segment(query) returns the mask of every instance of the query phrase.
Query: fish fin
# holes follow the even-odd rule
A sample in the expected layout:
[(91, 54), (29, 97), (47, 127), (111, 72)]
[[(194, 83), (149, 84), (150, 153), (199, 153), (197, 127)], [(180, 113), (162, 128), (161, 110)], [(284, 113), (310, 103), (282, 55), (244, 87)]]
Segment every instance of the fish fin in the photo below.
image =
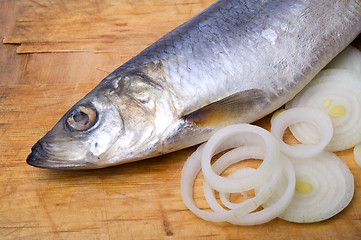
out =
[(220, 128), (230, 124), (251, 122), (257, 119), (252, 119), (253, 114), (250, 112), (260, 111), (263, 107), (266, 101), (266, 95), (264, 91), (260, 89), (250, 89), (243, 91), (239, 92), (220, 100), (209, 104), (195, 111), (185, 115), (182, 118), (184, 121), (192, 123), (200, 127)]

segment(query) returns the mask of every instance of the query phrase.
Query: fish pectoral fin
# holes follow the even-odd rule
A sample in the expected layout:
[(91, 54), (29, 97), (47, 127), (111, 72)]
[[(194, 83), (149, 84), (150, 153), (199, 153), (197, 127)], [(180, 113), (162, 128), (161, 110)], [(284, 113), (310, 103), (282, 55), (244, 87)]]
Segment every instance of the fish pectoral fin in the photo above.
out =
[(266, 102), (266, 95), (264, 91), (260, 89), (250, 89), (236, 93), (218, 101), (209, 104), (195, 111), (183, 116), (183, 120), (194, 124), (200, 127), (204, 127), (217, 128), (223, 127), (227, 125), (238, 123), (247, 123), (256, 120), (251, 116), (255, 116), (254, 112), (257, 112), (261, 110)]

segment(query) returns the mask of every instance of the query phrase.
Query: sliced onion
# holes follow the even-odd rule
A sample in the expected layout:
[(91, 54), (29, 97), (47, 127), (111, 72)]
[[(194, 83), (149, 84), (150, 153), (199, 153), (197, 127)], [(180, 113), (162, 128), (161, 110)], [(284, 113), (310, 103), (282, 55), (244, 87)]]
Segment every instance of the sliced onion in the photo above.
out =
[(361, 51), (356, 48), (352, 46), (348, 46), (331, 61), (326, 67), (328, 69), (346, 69), (361, 73)]
[(346, 164), (334, 154), (324, 151), (316, 157), (299, 161), (292, 161), (296, 172), (296, 191), (292, 201), (286, 210), (281, 214), (280, 218), (289, 221), (302, 223), (323, 221), (335, 215), (345, 208), (348, 205), (352, 198), (354, 193), (354, 181), (353, 176)]
[[(282, 112), (276, 117), (274, 119), (271, 127), (271, 131), (278, 140), (279, 140), (280, 144), (281, 151), (287, 155), (292, 157), (303, 158), (308, 158), (316, 155), (323, 151), (330, 141), (333, 135), (333, 128), (332, 123), (328, 115), (320, 110), (312, 108), (302, 108), (298, 107), (289, 109)], [(283, 136), (284, 132), (289, 126), (301, 122), (305, 122), (313, 124), (320, 133), (322, 137), (321, 141), (318, 143), (310, 145), (303, 144), (291, 145), (286, 144), (283, 140)]]
[(213, 212), (205, 211), (198, 208), (195, 203), (193, 197), (193, 188), (194, 182), (198, 173), (201, 169), (201, 157), (202, 151), (204, 147), (204, 143), (197, 148), (197, 149), (187, 160), (184, 165), (182, 170), (181, 177), (181, 193), (183, 201), (189, 210), (199, 217), (207, 221), (218, 222), (225, 221), (225, 214), (220, 214)]
[[(246, 168), (240, 168), (228, 175), (227, 177), (232, 178), (238, 178), (247, 176), (255, 172), (257, 170), (253, 168), (244, 167)], [(233, 209), (239, 206), (239, 204), (230, 202), (229, 197), (230, 197), (230, 193), (223, 192), (219, 192), (219, 196), (221, 200), (221, 201), (224, 205), (225, 206), (230, 209)], [(247, 192), (240, 192), (244, 199), (249, 199)]]
[[(264, 158), (265, 154), (265, 150), (260, 147), (243, 146), (234, 149), (226, 153), (219, 158), (212, 166), (213, 171), (218, 175), (222, 173), (225, 169), (235, 163), (250, 159), (250, 155), (254, 159), (260, 159)], [(213, 189), (207, 181), (204, 181), (203, 188), (205, 197), (211, 208), (215, 211), (220, 211), (225, 210), (218, 203), (215, 197)], [(248, 168), (239, 168), (238, 170), (231, 173), (227, 178), (231, 178), (237, 181), (241, 181), (250, 175), (256, 172), (256, 169)], [(259, 196), (257, 200), (249, 200), (237, 205), (240, 207), (244, 207), (243, 215), (248, 213), (252, 211), (257, 208), (261, 204), (254, 204), (263, 196)], [(223, 191), (219, 193), (222, 199), (222, 195), (229, 194), (229, 193)], [(267, 187), (270, 191), (275, 183), (273, 183)], [(268, 178), (264, 178), (263, 185), (270, 179)], [(247, 205), (251, 207), (250, 209), (247, 209)], [(276, 174), (280, 175), (280, 171)], [(228, 208), (233, 209), (233, 206)], [(230, 202), (229, 205), (233, 205)]]
[[(237, 215), (229, 215), (229, 219), (235, 219), (240, 218), (253, 211), (256, 209), (271, 196), (272, 192), (277, 188), (276, 184), (281, 175), (282, 171), (282, 167), (278, 167), (274, 169), (271, 179), (265, 178), (262, 185), (262, 189), (259, 194), (255, 197), (247, 200), (241, 203), (237, 204)], [(263, 152), (263, 156), (265, 151), (259, 148), (244, 146), (245, 147), (240, 147), (228, 152), (222, 156), (216, 161), (212, 167), (214, 171), (217, 175), (224, 171), (227, 167), (235, 163), (243, 160), (247, 160), (249, 155), (261, 152)], [(217, 201), (212, 186), (206, 181), (204, 181), (204, 194), (207, 201), (211, 208), (215, 211), (226, 211)], [(248, 176), (244, 176), (241, 178), (233, 179), (240, 182)]]
[[(237, 224), (248, 224), (245, 222), (258, 222), (276, 217), (275, 212), (270, 210), (266, 211), (266, 217), (262, 217), (258, 214), (244, 222), (240, 218), (253, 211), (270, 197), (273, 191), (277, 188), (276, 184), (281, 175), (284, 161), (279, 159), (280, 154), (278, 143), (270, 133), (259, 127), (246, 124), (240, 124), (227, 127), (218, 131), (206, 144), (200, 146), (195, 153), (190, 156), (183, 167), (181, 181), (181, 191), (184, 203), (194, 214), (203, 219), (216, 222), (221, 221), (242, 221)], [(214, 212), (200, 210), (193, 201), (193, 184), (196, 177), (201, 168), (200, 162), (205, 160), (204, 154), (210, 153), (209, 163), (210, 164), (211, 155), (233, 147), (237, 148), (225, 154), (214, 163), (213, 168), (210, 165), (211, 171), (217, 178), (231, 180), (231, 186), (233, 183), (233, 192), (239, 192), (248, 190), (256, 187), (260, 187), (260, 191), (254, 199), (248, 199), (240, 206), (230, 210), (218, 209)], [(225, 178), (218, 175), (221, 172), (228, 166), (236, 162), (252, 158), (263, 159), (263, 162), (255, 172), (245, 177), (234, 179)], [(221, 192), (226, 192), (230, 189), (228, 185), (223, 185), (217, 182)], [(216, 187), (207, 180), (204, 168), (202, 168), (205, 179), (204, 181), (205, 185), (209, 184), (212, 189)], [(292, 167), (286, 172), (291, 179), (292, 175), (288, 171), (294, 171)], [(224, 144), (220, 144), (219, 139), (228, 139)], [(210, 191), (215, 202), (214, 190)], [(210, 196), (205, 198), (209, 200)], [(271, 216), (268, 212), (272, 212)], [(294, 190), (294, 187), (289, 187)], [(205, 192), (206, 197), (208, 192)], [(210, 205), (212, 208), (212, 201)]]
[[(243, 202), (235, 204), (229, 202), (228, 198), (226, 197), (221, 201), (225, 204), (227, 202), (228, 207), (232, 209), (244, 209), (243, 214), (229, 215), (228, 222), (237, 225), (252, 225), (265, 223), (279, 216), (287, 207), (291, 201), (294, 193), (295, 185), (295, 173), (292, 165), (288, 159), (282, 155), (279, 165), (275, 170), (269, 181), (258, 190), (256, 196)], [(227, 211), (218, 202), (214, 194), (214, 190), (204, 181), (204, 192), (208, 203), (213, 210), (219, 212)], [(256, 209), (269, 198), (273, 196), (273, 193), (277, 191), (281, 183), (286, 183), (286, 187), (280, 197), (272, 204), (260, 211), (256, 212), (250, 212)], [(226, 154), (219, 158), (215, 164), (219, 163), (220, 167), (215, 171), (219, 173), (235, 160), (237, 154)], [(242, 155), (241, 149), (237, 151), (233, 150), (233, 152)], [(247, 175), (252, 174), (250, 170)], [(237, 171), (235, 175), (239, 175)], [(221, 196), (225, 193), (220, 193)], [(281, 175), (282, 171), (284, 175)]]
[[(259, 127), (247, 124), (238, 124), (226, 127), (218, 131), (209, 139), (202, 152), (202, 170), (206, 181), (217, 191), (232, 193), (246, 191), (259, 186), (272, 174), (273, 170), (279, 163), (279, 156), (280, 154), (278, 142), (269, 132)], [(240, 181), (237, 179), (225, 178), (215, 173), (211, 166), (211, 160), (214, 155), (222, 151), (235, 147), (244, 146), (244, 145), (253, 146), (258, 146), (265, 149), (265, 156), (262, 163), (259, 167), (256, 172), (244, 178)], [(248, 156), (244, 156), (244, 158), (257, 158), (257, 153), (253, 153)]]
[[(226, 153), (219, 158), (212, 166), (213, 171), (218, 175), (222, 173), (226, 168), (233, 164), (241, 161), (250, 159), (249, 155), (250, 156), (255, 159), (261, 159), (264, 157), (265, 153), (264, 149), (256, 147), (245, 146), (234, 149)], [(214, 194), (214, 190), (207, 181), (204, 181), (203, 186), (204, 194), (207, 201), (211, 208), (215, 211), (224, 211), (223, 206), (219, 205)], [(238, 207), (243, 207), (244, 211), (236, 216), (240, 217), (252, 211), (257, 208), (261, 204), (254, 204), (258, 200), (251, 199), (245, 201), (238, 205)], [(257, 171), (255, 169), (247, 171), (250, 174), (245, 174), (244, 168), (241, 168), (231, 174), (231, 178), (236, 181), (242, 181), (246, 177)], [(265, 178), (263, 182), (264, 183), (270, 179)], [(268, 188), (272, 187), (272, 183)], [(243, 174), (241, 176), (241, 170)], [(237, 178), (234, 176), (238, 175)], [(230, 178), (228, 175), (227, 178)], [(225, 193), (224, 191), (221, 192)]]
[(286, 110), (282, 108), (281, 108), (277, 110), (272, 114), (270, 121), (271, 125), (273, 124), (275, 118), (279, 116), (279, 114), (283, 112), (284, 111)]
[(184, 203), (188, 208), (192, 212), (199, 217), (205, 220), (215, 222), (228, 221), (231, 217), (244, 216), (244, 208), (238, 208), (226, 211), (227, 210), (213, 212), (202, 210), (197, 207), (193, 199), (193, 185), (196, 177), (198, 173), (201, 169), (201, 155), (204, 147), (204, 143), (188, 158), (182, 170), (181, 179), (181, 193)]
[(356, 163), (361, 167), (361, 143), (359, 143), (354, 147), (354, 151), (353, 151)]
[[(193, 183), (200, 169), (201, 156), (204, 145), (201, 145), (187, 160), (182, 170), (181, 185), (181, 191), (183, 200), (186, 206), (195, 214), (204, 220), (217, 222), (220, 221), (227, 221), (233, 224), (240, 225), (251, 225), (264, 223), (273, 219), (280, 215), (286, 209), (292, 198), (294, 192), (295, 180), (295, 174), (292, 166), (286, 158), (282, 157), (269, 180), (265, 179), (264, 185), (260, 187), (260, 190), (254, 198), (249, 199), (230, 210), (224, 209), (216, 200), (213, 190), (205, 180), (204, 185), (206, 199), (215, 212), (204, 211), (198, 208), (194, 202), (193, 197)], [(244, 146), (233, 150), (220, 157), (213, 166), (218, 174), (226, 168), (234, 163), (239, 161), (239, 158), (246, 159), (248, 155), (261, 152), (260, 156), (266, 153), (257, 147)], [(267, 200), (277, 188), (277, 184), (282, 183), (279, 180), (283, 171), (283, 183), (287, 182), (287, 188), (280, 199), (271, 206), (258, 212), (250, 213)], [(241, 178), (237, 177), (235, 180), (240, 180), (258, 170), (254, 170), (246, 174), (242, 174)], [(234, 175), (240, 175), (239, 169)]]
[[(361, 141), (361, 80), (361, 74), (347, 70), (341, 69), (328, 69), (320, 72), (293, 100), (286, 104), (286, 109), (297, 107), (311, 107), (320, 109), (330, 115), (334, 130), (334, 134), (330, 142), (326, 148), (329, 151), (338, 151), (347, 149), (352, 147), (357, 143)], [(318, 142), (320, 137), (315, 129), (308, 124), (295, 124), (289, 127), (292, 133), (300, 142), (308, 144)]]

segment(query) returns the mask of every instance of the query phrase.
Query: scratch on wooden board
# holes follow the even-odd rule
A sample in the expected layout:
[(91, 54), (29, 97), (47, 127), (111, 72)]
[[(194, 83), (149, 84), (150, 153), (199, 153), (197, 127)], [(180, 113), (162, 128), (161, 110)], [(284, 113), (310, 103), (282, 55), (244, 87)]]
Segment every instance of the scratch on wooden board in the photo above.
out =
[(99, 227), (84, 227), (80, 228), (76, 228), (72, 230), (60, 230), (52, 231), (48, 231), (48, 233), (77, 233), (84, 232), (86, 230), (99, 230)]
[(160, 201), (159, 202), (159, 207), (162, 219), (163, 227), (164, 231), (167, 237), (168, 236), (173, 236), (173, 231), (171, 230), (169, 220), (167, 218), (166, 214)]
[(205, 235), (200, 235), (195, 238), (206, 238), (219, 236), (220, 235), (212, 234), (209, 234)]
[(174, 172), (170, 177), (171, 178), (167, 178), (167, 182), (165, 184), (164, 183), (160, 189), (161, 190), (167, 187), (171, 182), (172, 185), (172, 181), (176, 176), (177, 178), (180, 174), (180, 171), (178, 170), (182, 167), (180, 167), (175, 171)]
[[(9, 230), (6, 232), (6, 236), (9, 237), (14, 234), (22, 231), (25, 229), (34, 229), (44, 227), (42, 226), (27, 226), (24, 225), (20, 226), (0, 226), (0, 230)], [(4, 232), (1, 233), (4, 234)]]
[(25, 62), (24, 65), (21, 69), (21, 79), (24, 79), (26, 74), (27, 69), (29, 61), (29, 57), (28, 56), (25, 58)]
[(31, 2), (41, 7), (43, 7), (47, 8), (49, 7), (45, 5), (38, 2), (34, 0), (28, 0)]
[[(107, 196), (106, 192), (103, 192), (102, 197), (103, 203), (103, 207), (101, 208), (101, 212), (104, 214), (103, 219), (108, 219), (108, 217), (107, 208), (104, 206), (107, 206)], [(105, 225), (107, 233), (107, 236), (110, 236), (110, 232), (109, 221), (103, 221), (103, 222)], [(104, 182), (102, 178), (101, 180), (101, 185), (104, 190)]]
[(162, 185), (162, 187), (158, 190), (162, 190), (166, 188), (169, 184), (173, 184), (172, 180), (175, 178), (180, 176), (181, 174), (181, 173), (183, 166), (181, 163), (179, 163), (177, 168), (173, 168), (172, 170), (173, 174), (169, 177), (167, 177), (167, 179), (166, 183)]
[(111, 70), (104, 68), (96, 68), (96, 70), (100, 70), (98, 71), (104, 72), (108, 74), (109, 74), (113, 71), (115, 70), (115, 68), (111, 68), (114, 70)]
[(48, 221), (51, 225), (52, 229), (54, 229), (54, 231), (58, 231), (57, 226), (52, 216), (51, 215), (49, 210), (47, 206), (48, 206), (44, 200), (43, 193), (42, 195), (40, 188), (39, 190), (38, 185), (35, 184), (34, 186), (36, 186), (35, 192), (38, 198), (38, 202), (40, 206), (44, 209), (45, 214), (47, 217)]
[(1, 91), (0, 97), (0, 101), (1, 99), (5, 99), (9, 97), (7, 96), (11, 95), (7, 92), (3, 91)]
[(42, 94), (44, 98), (45, 108), (46, 108), (46, 112), (49, 112), (49, 105), (48, 98), (45, 92), (46, 91), (42, 91)]
[(49, 231), (49, 233), (75, 233), (83, 231), (81, 230), (60, 230), (56, 231)]
[(359, 212), (355, 211), (355, 214), (358, 216), (352, 220), (358, 221), (357, 222), (361, 227), (361, 218), (358, 213)]
[(102, 221), (113, 222), (130, 222), (135, 221), (133, 222), (146, 221), (150, 221), (148, 220), (152, 219), (154, 220), (158, 218), (152, 218), (146, 217), (148, 218), (122, 218), (110, 219), (106, 219)]

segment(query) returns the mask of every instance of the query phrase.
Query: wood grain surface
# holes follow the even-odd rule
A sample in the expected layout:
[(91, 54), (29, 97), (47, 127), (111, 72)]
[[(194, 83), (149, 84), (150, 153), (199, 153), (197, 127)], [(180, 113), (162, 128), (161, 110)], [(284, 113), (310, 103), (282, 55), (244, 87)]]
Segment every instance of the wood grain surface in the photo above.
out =
[[(180, 175), (184, 162), (195, 148), (187, 149), (160, 157), (100, 170), (74, 171), (60, 171), (35, 168), (27, 165), (25, 161), (32, 145), (49, 130), (68, 109), (117, 67), (172, 29), (189, 19), (214, 2), (214, 0), (89, 0), (85, 1), (59, 0), (1, 0), (0, 5), (0, 33), (5, 44), (0, 44), (0, 233), (0, 239), (207, 239), (361, 239), (361, 168), (355, 164), (351, 150), (337, 153), (349, 166), (355, 178), (355, 195), (351, 203), (343, 212), (324, 222), (312, 224), (296, 224), (277, 219), (259, 226), (243, 227), (223, 223), (215, 224), (201, 220), (185, 208), (180, 195)], [(202, 207), (207, 208), (202, 196), (201, 182), (197, 182), (195, 189), (196, 202)], [(257, 124), (269, 128), (269, 116), (257, 122)]]

